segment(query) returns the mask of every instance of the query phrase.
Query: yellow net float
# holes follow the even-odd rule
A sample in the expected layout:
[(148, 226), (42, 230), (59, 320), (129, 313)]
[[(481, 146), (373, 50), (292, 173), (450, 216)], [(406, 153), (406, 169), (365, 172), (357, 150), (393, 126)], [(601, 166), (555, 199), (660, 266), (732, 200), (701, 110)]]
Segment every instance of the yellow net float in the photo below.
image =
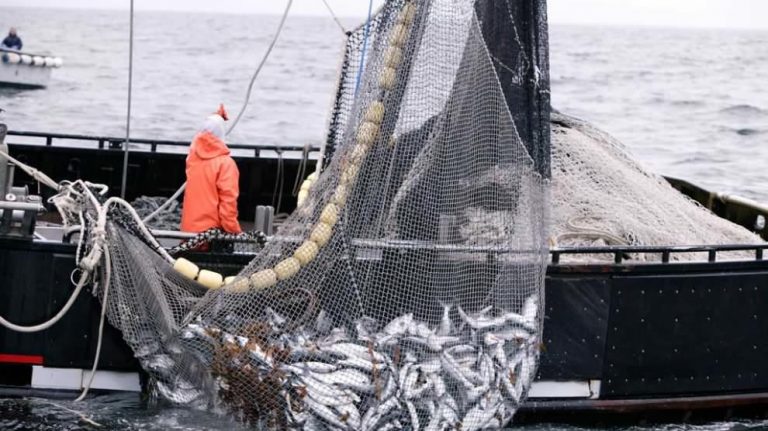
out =
[(304, 201), (305, 201), (309, 194), (307, 190), (300, 190), (298, 194), (297, 195), (297, 206), (301, 206)]
[(322, 222), (318, 222), (315, 226), (311, 232), (310, 239), (314, 242), (320, 247), (322, 247), (326, 245), (330, 239), (332, 234), (332, 226)]
[(404, 7), (402, 12), (403, 20), (404, 24), (409, 25), (413, 23), (416, 14), (416, 10), (415, 6), (411, 3), (407, 3)]
[(174, 270), (175, 270), (186, 278), (191, 280), (195, 280), (200, 272), (200, 268), (195, 264), (188, 260), (184, 258), (177, 258), (174, 262), (173, 266)]
[(385, 66), (395, 68), (400, 64), (402, 57), (402, 50), (397, 46), (389, 46), (385, 52), (384, 61)]
[(345, 166), (350, 164), (354, 165), (358, 165), (362, 162), (365, 155), (368, 151), (368, 147), (364, 145), (358, 144), (354, 146), (345, 159)]
[(250, 283), (251, 287), (255, 290), (262, 290), (274, 286), (277, 282), (278, 278), (275, 270), (271, 268), (259, 271), (255, 273), (250, 276)]
[(382, 71), (379, 78), (379, 84), (382, 89), (389, 90), (393, 89), (395, 85), (396, 75), (396, 69), (392, 67), (385, 67)]
[(299, 272), (301, 267), (300, 263), (296, 258), (291, 256), (281, 261), (274, 267), (274, 271), (276, 275), (278, 280), (285, 280), (292, 277)]
[(323, 209), (319, 217), (319, 221), (328, 225), (332, 227), (337, 223), (339, 215), (339, 210), (337, 206), (333, 203), (328, 203)]
[(317, 255), (319, 251), (319, 247), (314, 241), (308, 240), (298, 247), (294, 253), (293, 257), (297, 259), (302, 267), (308, 265)]
[(373, 143), (378, 135), (379, 129), (379, 125), (372, 122), (365, 121), (361, 124), (358, 130), (357, 139), (358, 144), (362, 145), (366, 147), (370, 147)]
[(385, 105), (380, 101), (373, 101), (367, 110), (364, 117), (364, 121), (370, 122), (379, 125), (382, 123), (385, 111)]
[(250, 287), (249, 279), (245, 277), (229, 276), (224, 279), (224, 288), (228, 291), (236, 293), (243, 293), (249, 291)]
[(197, 279), (198, 283), (210, 289), (217, 289), (221, 287), (223, 283), (223, 278), (220, 273), (204, 269), (199, 272)]
[(355, 165), (349, 165), (342, 173), (340, 181), (340, 184), (349, 185), (355, 182), (356, 179), (359, 172), (359, 166)]
[(331, 203), (332, 201), (340, 209), (345, 206), (348, 196), (348, 186), (344, 184), (338, 184), (331, 199)]
[(404, 45), (406, 37), (407, 27), (402, 23), (398, 23), (400, 24), (395, 25), (391, 31), (390, 36), (389, 43), (394, 46), (401, 47)]

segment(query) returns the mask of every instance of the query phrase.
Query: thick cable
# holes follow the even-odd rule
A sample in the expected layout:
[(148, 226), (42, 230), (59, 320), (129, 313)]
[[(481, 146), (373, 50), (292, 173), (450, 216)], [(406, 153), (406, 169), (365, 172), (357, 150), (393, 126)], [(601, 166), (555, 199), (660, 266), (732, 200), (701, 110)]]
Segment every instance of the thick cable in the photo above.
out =
[(309, 154), (310, 148), (309, 144), (305, 144), (302, 151), (302, 155), (292, 191), (292, 196), (296, 197), (300, 190), (302, 184), (305, 179), (306, 170), (308, 163)]
[(134, 23), (134, 0), (130, 0), (130, 14), (129, 37), (129, 57), (128, 80), (127, 112), (126, 119), (126, 136), (124, 146), (123, 168), (122, 172), (121, 191), (121, 197), (125, 198), (127, 182), (127, 175), (130, 141), (131, 108), (132, 96), (133, 57)]
[(1, 150), (0, 151), (0, 155), (8, 160), (21, 169), (31, 177), (38, 182), (43, 184), (57, 191), (61, 190), (60, 189), (60, 185), (53, 180), (42, 172), (22, 162), (11, 156), (7, 153)]
[(324, 4), (329, 12), (331, 16), (336, 23), (344, 34), (348, 34), (348, 32), (344, 26), (338, 18), (331, 7), (327, 0), (322, 0)]
[(364, 70), (365, 59), (367, 48), (370, 32), (370, 25), (372, 14), (372, 10), (373, 0), (369, 0), (368, 14), (365, 26), (364, 34), (364, 38), (360, 62), (356, 79), (355, 92), (355, 96), (357, 95), (361, 81)]
[(262, 59), (251, 78), (246, 94), (245, 100), (238, 114), (226, 132), (226, 135), (229, 135), (239, 122), (247, 107), (255, 81), (267, 60), (281, 33), (293, 2), (293, 0), (288, 0), (287, 4), (276, 32)]

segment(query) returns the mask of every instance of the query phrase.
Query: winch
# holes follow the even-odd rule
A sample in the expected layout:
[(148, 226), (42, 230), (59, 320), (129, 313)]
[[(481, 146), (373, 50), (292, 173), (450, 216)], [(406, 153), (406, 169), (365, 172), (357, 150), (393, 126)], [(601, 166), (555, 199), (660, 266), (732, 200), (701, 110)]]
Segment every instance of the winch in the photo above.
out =
[[(30, 195), (27, 187), (13, 187), (14, 167), (6, 158), (0, 156), (0, 237), (27, 238), (33, 238), (37, 213), (44, 210), (41, 197), (36, 195)], [(4, 141), (7, 130), (6, 124), (0, 124), (0, 152), (8, 154), (9, 150)]]

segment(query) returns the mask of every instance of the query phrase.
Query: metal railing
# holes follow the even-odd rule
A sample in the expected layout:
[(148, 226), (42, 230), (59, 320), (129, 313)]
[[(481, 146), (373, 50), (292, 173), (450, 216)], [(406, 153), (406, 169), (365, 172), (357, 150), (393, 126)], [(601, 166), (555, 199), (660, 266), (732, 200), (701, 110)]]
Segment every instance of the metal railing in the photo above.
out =
[[(756, 261), (762, 261), (768, 249), (768, 243), (761, 244), (719, 245), (670, 246), (623, 246), (589, 247), (557, 248), (550, 250), (551, 264), (559, 264), (561, 256), (566, 255), (613, 254), (615, 264), (622, 264), (632, 254), (656, 254), (661, 257), (655, 263), (670, 263), (671, 255), (686, 253), (707, 253), (707, 261), (711, 263), (717, 262), (718, 253), (745, 251), (752, 251)], [(654, 261), (645, 261), (642, 263), (654, 263)]]
[[(44, 145), (50, 147), (60, 143), (61, 147), (80, 148), (67, 145), (63, 142), (82, 141), (93, 143), (92, 147), (85, 148), (104, 150), (122, 150), (125, 142), (125, 137), (102, 136), (24, 131), (7, 131), (8, 136), (39, 138), (44, 140)], [(254, 157), (261, 157), (261, 151), (271, 151), (279, 154), (287, 152), (303, 152), (306, 147), (299, 145), (268, 145), (258, 144), (254, 145), (236, 144), (226, 144), (232, 150), (245, 150), (254, 151)], [(182, 141), (155, 139), (145, 139), (131, 138), (131, 145), (149, 145), (149, 152), (157, 153), (159, 146), (180, 148), (189, 147), (191, 141)], [(309, 146), (309, 152), (320, 154), (320, 146)], [(8, 142), (13, 145), (31, 145), (27, 144)]]

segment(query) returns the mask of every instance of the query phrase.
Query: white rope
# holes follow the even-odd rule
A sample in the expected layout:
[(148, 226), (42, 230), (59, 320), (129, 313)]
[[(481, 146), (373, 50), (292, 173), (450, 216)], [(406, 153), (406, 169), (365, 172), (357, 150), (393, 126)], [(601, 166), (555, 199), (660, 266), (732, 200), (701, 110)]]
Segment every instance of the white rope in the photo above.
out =
[(39, 332), (48, 329), (59, 321), (70, 309), (79, 295), (82, 289), (86, 283), (89, 275), (89, 271), (83, 271), (75, 289), (68, 300), (58, 313), (47, 321), (40, 324), (27, 326), (15, 324), (0, 316), (0, 324), (10, 330), (23, 333), (30, 333)]
[(103, 338), (103, 332), (107, 306), (111, 277), (111, 259), (109, 251), (104, 254), (105, 278), (103, 283), (104, 289), (98, 333), (97, 345), (90, 376), (79, 397), (75, 399), (75, 402), (82, 401), (87, 395), (91, 387), (97, 368), (100, 356)]
[(285, 22), (289, 13), (293, 0), (288, 0), (287, 4), (276, 32), (266, 52), (251, 78), (246, 94), (245, 100), (240, 111), (226, 133), (228, 136), (239, 122), (247, 107), (251, 94), (253, 86), (257, 77), (267, 60), (282, 31)]

